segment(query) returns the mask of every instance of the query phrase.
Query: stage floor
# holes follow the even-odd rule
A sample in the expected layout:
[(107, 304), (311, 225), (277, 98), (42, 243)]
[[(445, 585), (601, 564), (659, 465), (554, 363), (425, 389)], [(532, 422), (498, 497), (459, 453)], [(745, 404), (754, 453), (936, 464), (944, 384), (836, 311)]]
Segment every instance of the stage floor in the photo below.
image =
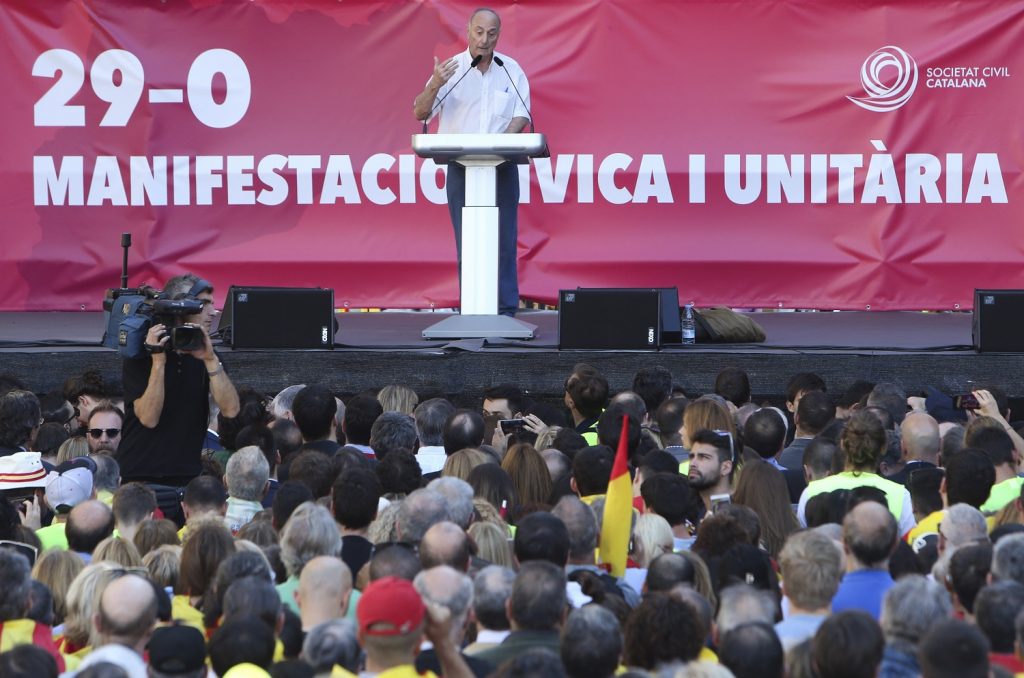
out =
[[(613, 390), (628, 388), (635, 370), (646, 365), (665, 365), (688, 392), (711, 391), (715, 374), (729, 364), (749, 371), (755, 396), (778, 398), (792, 373), (811, 370), (822, 375), (835, 393), (857, 380), (895, 381), (912, 393), (930, 384), (953, 392), (965, 389), (967, 381), (998, 386), (1012, 396), (1024, 395), (1022, 356), (1010, 354), (977, 354), (971, 347), (971, 315), (967, 313), (847, 312), (752, 313), (764, 329), (768, 340), (759, 344), (674, 346), (658, 351), (558, 351), (556, 311), (524, 311), (517, 317), (538, 326), (536, 338), (528, 341), (498, 340), (424, 341), (420, 332), (448, 314), (424, 312), (339, 313), (335, 351), (267, 351), (218, 349), (234, 381), (271, 393), (288, 384), (321, 381), (343, 395), (391, 383), (406, 383), (426, 397), (439, 394), (469, 403), (486, 387), (506, 381), (516, 382), (540, 397), (559, 397), (565, 377), (577, 362), (592, 362), (606, 374)], [(102, 313), (0, 313), (0, 371), (20, 374), (40, 393), (58, 387), (67, 375), (98, 368), (117, 388), (121, 380), (117, 355), (97, 345), (103, 326)]]

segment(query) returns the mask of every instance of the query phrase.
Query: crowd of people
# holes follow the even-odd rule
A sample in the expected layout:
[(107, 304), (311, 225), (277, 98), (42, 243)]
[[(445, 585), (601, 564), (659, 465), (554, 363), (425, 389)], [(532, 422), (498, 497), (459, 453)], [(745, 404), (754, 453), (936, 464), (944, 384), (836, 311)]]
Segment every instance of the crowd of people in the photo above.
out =
[[(748, 374), (727, 366), (706, 394), (684, 393), (663, 366), (640, 369), (630, 388), (613, 394), (599, 368), (581, 363), (567, 376), (562, 403), (532, 401), (513, 383), (488, 388), (479, 407), (464, 409), (397, 384), (342, 399), (321, 384), (293, 384), (272, 395), (233, 385), (211, 349), (125, 366), (133, 376), (121, 395), (95, 373), (72, 376), (59, 393), (35, 394), (27, 380), (10, 374), (0, 381), (0, 676), (50, 677), (235, 676), (680, 676), (955, 677), (1024, 673), (1024, 503), (1019, 465), (1024, 447), (1002, 394), (991, 388), (957, 400), (936, 390), (908, 396), (897, 384), (859, 382), (837, 395), (814, 373), (793, 375), (779, 407), (752, 403)], [(614, 460), (620, 448), (628, 455), (634, 501), (627, 567), (619, 577), (599, 547)], [(154, 366), (163, 360), (193, 371), (193, 382), (182, 392)], [(146, 447), (171, 417), (170, 444)], [(166, 379), (166, 398), (152, 402), (153, 382)], [(204, 412), (199, 432), (190, 422)]]

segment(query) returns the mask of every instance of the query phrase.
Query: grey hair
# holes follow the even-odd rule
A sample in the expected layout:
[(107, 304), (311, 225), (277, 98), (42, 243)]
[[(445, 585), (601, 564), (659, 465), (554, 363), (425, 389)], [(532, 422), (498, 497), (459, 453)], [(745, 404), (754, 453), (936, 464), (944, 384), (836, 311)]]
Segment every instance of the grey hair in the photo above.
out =
[(281, 557), (289, 576), (298, 576), (306, 564), (315, 557), (323, 555), (336, 556), (341, 552), (341, 539), (338, 527), (330, 513), (325, 507), (307, 500), (296, 509), (288, 520), (281, 535)]
[(584, 557), (593, 552), (597, 545), (598, 533), (597, 520), (593, 510), (574, 495), (570, 495), (561, 498), (552, 510), (551, 513), (565, 524), (570, 538), (570, 557), (577, 558)]
[(281, 390), (273, 399), (270, 406), (271, 412), (275, 418), (283, 418), (285, 413), (291, 410), (296, 395), (307, 385), (303, 384), (289, 386)]
[(885, 594), (880, 619), (881, 627), (887, 642), (901, 641), (916, 646), (935, 622), (951, 616), (952, 608), (948, 593), (936, 583), (920, 575), (906, 575), (898, 580), (894, 586)]
[(508, 630), (510, 626), (506, 611), (506, 601), (510, 598), (516, 576), (514, 570), (496, 565), (491, 565), (482, 569), (476, 576), (473, 583), (474, 591), (473, 605), (474, 615), (483, 628), (494, 630)]
[(261, 501), (269, 478), (269, 464), (261, 449), (254, 445), (241, 448), (230, 456), (225, 469), (225, 477), (229, 496), (242, 500), (253, 501)]
[(587, 675), (596, 670), (609, 670), (614, 671), (623, 648), (623, 634), (617, 619), (611, 611), (599, 604), (590, 604), (571, 612), (562, 630), (561, 637), (561, 658), (571, 675)]
[(390, 452), (397, 449), (407, 449), (415, 452), (417, 437), (415, 423), (412, 416), (398, 412), (383, 412), (372, 424), (369, 443), (379, 458), (385, 456)]
[(1024, 583), (1024, 532), (1007, 536), (999, 540), (994, 549), (991, 572), (994, 580), (1011, 580)]
[(768, 592), (743, 583), (729, 586), (720, 592), (719, 607), (717, 618), (718, 633), (720, 638), (724, 638), (727, 633), (739, 625), (752, 622), (761, 622), (774, 625), (777, 609), (776, 599)]
[(96, 471), (93, 477), (93, 483), (94, 489), (98, 491), (103, 490), (114, 492), (117, 490), (120, 484), (120, 470), (118, 462), (111, 455), (103, 453), (97, 453), (90, 455), (96, 465)]
[(958, 452), (963, 449), (966, 430), (964, 426), (957, 424), (949, 428), (942, 436), (940, 448), (940, 456), (943, 464), (949, 461)]
[(446, 421), (456, 410), (455, 406), (447, 400), (442, 398), (433, 398), (420, 403), (413, 412), (417, 435), (422, 446), (443, 446), (443, 432)]
[(402, 501), (398, 511), (397, 527), (402, 541), (419, 544), (428, 529), (435, 524), (451, 519), (445, 496), (433, 489), (420, 489), (411, 493)]
[[(453, 619), (451, 626), (453, 633), (461, 634), (465, 620), (473, 603), (474, 585), (472, 580), (467, 576), (446, 565), (420, 571), (413, 580), (413, 585), (425, 603), (430, 602), (439, 605), (448, 609)], [(431, 572), (442, 571), (458, 583), (454, 590), (444, 591), (432, 590), (431, 584), (428, 580)]]
[(334, 619), (319, 624), (308, 632), (303, 643), (300, 658), (312, 667), (315, 673), (329, 672), (336, 663), (349, 672), (357, 673), (361, 649), (358, 644), (354, 622), (348, 619)]
[(335, 422), (337, 430), (339, 431), (343, 430), (343, 424), (346, 411), (346, 404), (339, 398), (335, 396), (336, 408)]
[(435, 491), (444, 496), (447, 501), (450, 521), (466, 530), (473, 519), (474, 507), (473, 503), (474, 491), (472, 486), (464, 480), (451, 476), (435, 478), (427, 485), (427, 489)]
[(31, 572), (28, 560), (23, 554), (7, 549), (0, 549), (0, 581), (4, 582), (0, 590), (0, 621), (9, 621), (25, 617), (28, 607), (31, 589)]
[(966, 544), (986, 537), (988, 532), (985, 517), (979, 510), (967, 504), (959, 503), (948, 508), (945, 515), (942, 519), (942, 533), (949, 546), (955, 549)]

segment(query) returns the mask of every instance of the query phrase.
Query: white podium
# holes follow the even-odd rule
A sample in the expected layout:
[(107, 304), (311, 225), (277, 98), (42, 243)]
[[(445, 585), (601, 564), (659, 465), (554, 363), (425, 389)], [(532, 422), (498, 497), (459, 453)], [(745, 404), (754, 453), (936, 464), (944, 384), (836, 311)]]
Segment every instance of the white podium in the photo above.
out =
[(425, 339), (492, 338), (532, 339), (537, 326), (498, 314), (499, 212), (496, 202), (496, 167), (505, 162), (527, 164), (530, 158), (544, 154), (548, 150), (544, 134), (528, 133), (524, 134), (413, 134), (412, 149), (421, 157), (432, 159), (438, 164), (456, 162), (465, 167), (465, 202), (462, 213), (460, 314), (445, 319), (425, 329), (422, 334)]

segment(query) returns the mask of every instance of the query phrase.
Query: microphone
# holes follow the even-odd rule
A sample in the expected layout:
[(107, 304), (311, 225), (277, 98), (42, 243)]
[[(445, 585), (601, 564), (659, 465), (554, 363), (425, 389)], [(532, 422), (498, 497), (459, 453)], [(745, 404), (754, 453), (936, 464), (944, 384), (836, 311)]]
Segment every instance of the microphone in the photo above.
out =
[(529, 116), (531, 133), (535, 133), (535, 130), (533, 118), (528, 106), (517, 88), (514, 80), (511, 76), (502, 59), (495, 54), (492, 58), (495, 63), (504, 70), (512, 85), (520, 101), (526, 109)]
[(423, 123), (422, 129), (424, 134), (426, 134), (429, 120), (430, 120), (436, 110), (451, 93), (468, 73), (479, 64), (483, 57), (482, 55), (476, 55), (471, 61), (470, 66), (448, 91), (432, 108)]

